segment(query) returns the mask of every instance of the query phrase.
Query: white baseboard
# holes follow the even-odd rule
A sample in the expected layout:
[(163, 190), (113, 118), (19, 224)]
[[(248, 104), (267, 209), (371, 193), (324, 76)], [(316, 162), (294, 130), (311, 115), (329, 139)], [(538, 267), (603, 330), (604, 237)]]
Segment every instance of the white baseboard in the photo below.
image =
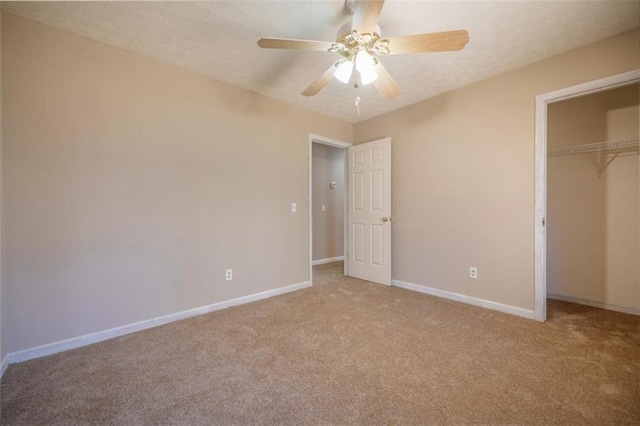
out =
[(636, 315), (640, 315), (640, 308), (636, 307), (616, 305), (612, 304), (588, 300), (575, 297), (552, 293), (547, 293), (547, 297), (553, 299), (574, 303), (590, 306), (603, 309)]
[(7, 354), (2, 361), (0, 372), (0, 377), (3, 375), (8, 365), (62, 352), (117, 337), (184, 319), (220, 310), (234, 306), (248, 303), (302, 289), (311, 286), (310, 281), (304, 282), (241, 297), (179, 312), (118, 327), (85, 335), (43, 345)]
[(313, 266), (320, 265), (330, 263), (338, 261), (342, 261), (344, 260), (344, 256), (340, 256), (338, 257), (328, 258), (311, 261)]
[(526, 309), (487, 300), (442, 290), (397, 280), (392, 280), (392, 285), (401, 288), (448, 299), (473, 305), (529, 319), (534, 319), (534, 311)]

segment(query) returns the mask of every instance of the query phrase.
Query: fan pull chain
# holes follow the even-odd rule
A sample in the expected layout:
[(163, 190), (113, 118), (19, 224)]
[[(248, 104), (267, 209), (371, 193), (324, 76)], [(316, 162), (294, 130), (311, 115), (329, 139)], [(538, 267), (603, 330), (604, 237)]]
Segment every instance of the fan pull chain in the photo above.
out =
[(355, 83), (354, 87), (356, 90), (355, 105), (357, 114), (360, 115), (360, 102), (361, 100), (360, 95), (359, 84)]

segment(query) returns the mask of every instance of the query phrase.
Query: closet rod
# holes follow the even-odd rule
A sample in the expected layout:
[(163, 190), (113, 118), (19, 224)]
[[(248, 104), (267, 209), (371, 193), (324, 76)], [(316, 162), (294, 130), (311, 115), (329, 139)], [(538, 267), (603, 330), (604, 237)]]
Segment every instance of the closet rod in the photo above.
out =
[(630, 140), (605, 143), (598, 143), (570, 146), (548, 150), (548, 156), (553, 157), (567, 155), (573, 155), (590, 153), (607, 152), (616, 151), (614, 152), (638, 151), (640, 148), (640, 140), (636, 139), (637, 140)]

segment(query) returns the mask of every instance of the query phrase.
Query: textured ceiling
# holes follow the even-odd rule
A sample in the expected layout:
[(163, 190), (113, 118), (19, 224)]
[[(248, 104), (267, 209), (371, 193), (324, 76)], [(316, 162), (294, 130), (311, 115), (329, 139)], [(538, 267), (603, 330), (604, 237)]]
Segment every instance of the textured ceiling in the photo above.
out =
[(255, 42), (262, 37), (313, 39), (334, 41), (339, 28), (351, 18), (344, 1), (218, 1), (208, 2), (2, 2), (2, 10), (202, 73), (222, 81), (353, 123), (378, 115), (607, 37), (638, 26), (639, 22), (638, 1), (418, 1), (386, 0), (379, 22), (384, 37), (461, 29), (469, 30), (470, 41), (463, 51), (390, 56), (381, 59), (402, 90), (398, 99), (383, 100), (371, 86), (360, 88), (361, 114), (357, 114), (354, 105), (356, 90), (334, 80), (315, 97), (307, 98), (300, 94), (305, 87), (338, 58), (337, 54), (314, 51), (310, 52), (260, 49)]

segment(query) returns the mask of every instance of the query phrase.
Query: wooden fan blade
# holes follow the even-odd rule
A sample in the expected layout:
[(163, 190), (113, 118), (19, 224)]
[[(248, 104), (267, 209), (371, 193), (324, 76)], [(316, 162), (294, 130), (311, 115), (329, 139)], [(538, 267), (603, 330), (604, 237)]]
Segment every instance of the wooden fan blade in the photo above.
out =
[(329, 83), (334, 76), (337, 64), (341, 61), (338, 61), (332, 65), (322, 74), (307, 87), (302, 93), (302, 95), (307, 96), (314, 96)]
[(377, 74), (377, 79), (372, 83), (377, 90), (383, 98), (388, 99), (392, 99), (396, 97), (400, 94), (400, 90), (396, 82), (388, 72), (381, 62), (378, 62), (375, 69)]
[(390, 54), (404, 54), (426, 52), (434, 52), (453, 51), (460, 50), (465, 47), (469, 40), (469, 36), (467, 30), (458, 30), (454, 31), (422, 34), (400, 37), (389, 38), (389, 46)]
[(336, 43), (321, 41), (292, 39), (270, 38), (263, 38), (258, 41), (258, 45), (262, 48), (294, 49), (323, 51), (327, 51)]
[(352, 23), (352, 30), (356, 30), (362, 34), (370, 34), (374, 33), (376, 28), (378, 19), (384, 4), (384, 0), (354, 0), (354, 5)]

